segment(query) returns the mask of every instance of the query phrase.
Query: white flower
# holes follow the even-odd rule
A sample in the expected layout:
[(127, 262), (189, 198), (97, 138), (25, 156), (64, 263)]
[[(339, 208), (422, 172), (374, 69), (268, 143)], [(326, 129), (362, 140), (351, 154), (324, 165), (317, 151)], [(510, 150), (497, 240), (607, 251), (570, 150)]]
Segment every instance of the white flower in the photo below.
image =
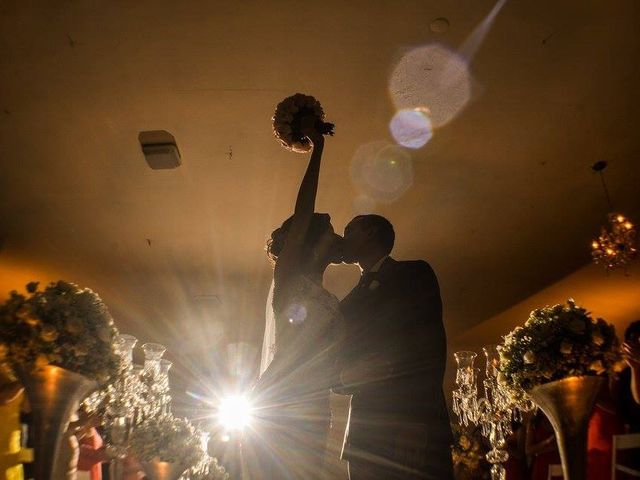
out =
[(529, 350), (523, 356), (524, 363), (528, 364), (532, 364), (534, 363), (536, 358), (534, 353), (533, 352)]
[(499, 353), (500, 358), (501, 362), (508, 362), (512, 360), (512, 356), (511, 352), (507, 350), (501, 349)]
[(77, 334), (83, 331), (84, 327), (82, 320), (77, 317), (73, 316), (67, 320), (66, 329), (69, 333), (76, 334)]
[(111, 332), (112, 330), (105, 326), (102, 326), (98, 328), (97, 333), (98, 338), (104, 342), (109, 342), (111, 339)]
[(592, 342), (597, 346), (601, 346), (603, 345), (605, 341), (602, 335), (598, 332), (594, 332), (592, 336)]
[(35, 364), (36, 368), (41, 368), (46, 366), (49, 364), (49, 360), (47, 356), (42, 354), (39, 354), (36, 359)]
[(615, 362), (613, 366), (613, 370), (615, 373), (619, 373), (623, 371), (623, 370), (627, 368), (627, 364), (626, 360), (621, 360), (616, 362)]
[(56, 340), (58, 338), (59, 334), (56, 328), (50, 325), (44, 325), (40, 334), (41, 338), (45, 341), (48, 342), (52, 342)]
[(586, 328), (586, 324), (584, 320), (580, 318), (575, 318), (570, 321), (569, 326), (570, 330), (571, 330), (575, 333), (579, 334), (584, 332)]
[(563, 354), (567, 355), (571, 353), (573, 348), (572, 344), (568, 342), (564, 341), (563, 341), (560, 346), (560, 352)]
[(596, 360), (591, 362), (589, 366), (589, 370), (593, 371), (599, 374), (603, 373), (605, 370), (601, 360)]
[(73, 346), (71, 348), (75, 354), (76, 355), (80, 357), (88, 355), (89, 351), (89, 348), (84, 344), (80, 343)]

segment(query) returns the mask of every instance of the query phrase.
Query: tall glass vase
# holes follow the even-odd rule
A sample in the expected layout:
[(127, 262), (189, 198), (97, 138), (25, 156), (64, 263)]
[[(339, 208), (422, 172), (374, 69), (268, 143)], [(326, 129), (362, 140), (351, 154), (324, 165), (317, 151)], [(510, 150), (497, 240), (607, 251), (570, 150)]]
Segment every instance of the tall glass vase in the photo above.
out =
[(145, 343), (142, 347), (144, 354), (144, 368), (142, 374), (143, 381), (145, 384), (145, 403), (142, 409), (142, 419), (155, 417), (161, 413), (162, 409), (161, 397), (163, 388), (159, 381), (161, 372), (161, 359), (166, 350), (166, 346), (156, 343)]
[(171, 361), (162, 358), (159, 363), (159, 370), (157, 380), (158, 385), (157, 386), (158, 391), (157, 394), (159, 398), (160, 406), (160, 414), (165, 415), (169, 414), (171, 410), (171, 398), (169, 394), (170, 387), (169, 386), (169, 371), (172, 365)]
[(165, 352), (167, 348), (163, 345), (155, 343), (145, 343), (142, 347), (145, 356), (144, 367), (145, 373), (148, 373), (154, 376), (159, 373), (160, 365), (160, 360)]
[(115, 342), (116, 350), (123, 360), (127, 367), (132, 366), (133, 350), (138, 341), (136, 337), (128, 334), (119, 334), (117, 337)]
[(35, 480), (55, 480), (56, 464), (61, 440), (67, 428), (72, 414), (76, 412), (81, 401), (97, 386), (95, 382), (80, 374), (55, 366), (46, 366), (32, 372), (26, 369), (17, 368), (16, 373), (26, 392), (31, 408), (33, 417), (34, 471)]
[(564, 480), (585, 480), (586, 476), (587, 452), (587, 440), (588, 424), (597, 396), (605, 381), (604, 377), (590, 376), (581, 376), (567, 378), (543, 384), (533, 388), (528, 393), (532, 400), (545, 414), (553, 426), (562, 463)]
[(108, 450), (111, 456), (109, 468), (109, 480), (121, 480), (124, 476), (124, 461), (128, 445), (128, 440), (132, 430), (136, 412), (135, 408), (136, 382), (137, 378), (133, 374), (133, 350), (138, 341), (136, 337), (128, 334), (119, 334), (115, 340), (115, 348), (122, 361), (121, 374), (113, 385), (113, 391), (108, 399), (106, 411), (105, 425), (108, 441)]
[(456, 384), (458, 388), (453, 392), (453, 409), (456, 414), (460, 416), (461, 423), (466, 426), (471, 422), (475, 421), (473, 414), (475, 410), (473, 403), (476, 384), (475, 383), (475, 374), (474, 363), (477, 353), (470, 351), (461, 351), (453, 353), (457, 364), (456, 377)]

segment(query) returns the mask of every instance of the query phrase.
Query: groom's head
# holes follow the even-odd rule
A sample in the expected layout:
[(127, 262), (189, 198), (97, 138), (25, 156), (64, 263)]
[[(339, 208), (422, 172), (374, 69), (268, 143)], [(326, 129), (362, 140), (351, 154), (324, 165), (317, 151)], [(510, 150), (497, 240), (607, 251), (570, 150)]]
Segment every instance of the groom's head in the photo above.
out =
[(344, 263), (359, 263), (363, 260), (379, 259), (390, 254), (393, 248), (395, 240), (395, 233), (392, 224), (385, 218), (379, 215), (371, 214), (366, 215), (360, 215), (351, 220), (345, 228), (343, 247), (343, 259)]

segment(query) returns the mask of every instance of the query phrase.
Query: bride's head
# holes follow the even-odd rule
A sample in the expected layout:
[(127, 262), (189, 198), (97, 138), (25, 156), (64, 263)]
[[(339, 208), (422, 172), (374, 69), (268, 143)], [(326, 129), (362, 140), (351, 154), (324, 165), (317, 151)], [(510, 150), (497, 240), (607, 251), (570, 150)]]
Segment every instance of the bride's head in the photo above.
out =
[[(305, 260), (305, 266), (311, 269), (320, 269), (324, 270), (329, 264), (342, 262), (342, 237), (335, 232), (330, 220), (330, 216), (325, 213), (314, 213), (304, 243), (302, 255)], [(293, 217), (289, 217), (279, 228), (273, 231), (270, 238), (267, 243), (267, 254), (271, 260), (275, 263), (284, 246), (292, 223)]]

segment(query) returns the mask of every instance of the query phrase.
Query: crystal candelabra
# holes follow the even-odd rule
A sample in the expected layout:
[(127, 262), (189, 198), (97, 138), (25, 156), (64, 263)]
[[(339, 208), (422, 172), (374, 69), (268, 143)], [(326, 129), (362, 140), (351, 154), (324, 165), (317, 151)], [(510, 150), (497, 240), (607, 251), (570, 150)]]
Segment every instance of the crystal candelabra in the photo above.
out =
[(480, 369), (473, 366), (477, 356), (475, 352), (469, 351), (456, 352), (454, 356), (457, 363), (456, 380), (457, 387), (453, 392), (453, 411), (458, 417), (460, 425), (467, 426), (471, 423), (480, 426), (482, 434), (488, 439), (492, 449), (486, 454), (487, 461), (492, 464), (491, 471), (492, 480), (506, 480), (506, 471), (502, 464), (508, 460), (508, 453), (505, 448), (507, 437), (512, 434), (512, 421), (522, 421), (522, 412), (533, 409), (533, 404), (528, 399), (516, 405), (498, 382), (499, 367), (499, 358), (497, 349), (495, 345), (482, 347), (486, 358), (485, 374), (482, 382), (484, 397), (479, 398), (478, 391), (478, 381), (480, 377)]
[(173, 363), (162, 358), (167, 347), (156, 343), (147, 343), (142, 346), (145, 358), (143, 366), (133, 364), (133, 350), (138, 341), (135, 337), (125, 334), (119, 334), (115, 341), (115, 349), (120, 357), (120, 367), (118, 375), (106, 388), (91, 395), (84, 403), (86, 410), (101, 415), (104, 420), (107, 448), (112, 459), (110, 467), (110, 476), (111, 480), (122, 478), (123, 467), (122, 462), (128, 451), (130, 435), (135, 427), (148, 418), (170, 414), (171, 400), (168, 373)]

